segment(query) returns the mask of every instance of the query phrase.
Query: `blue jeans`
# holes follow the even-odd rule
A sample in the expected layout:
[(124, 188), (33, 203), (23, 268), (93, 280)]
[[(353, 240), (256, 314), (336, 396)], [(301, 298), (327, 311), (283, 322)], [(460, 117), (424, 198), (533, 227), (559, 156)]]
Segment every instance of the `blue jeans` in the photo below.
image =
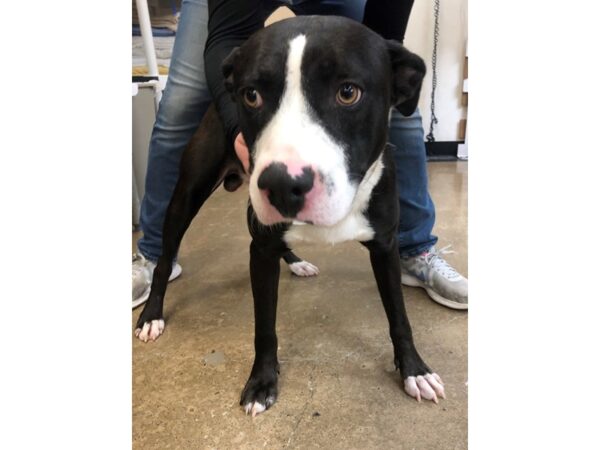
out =
[(208, 11), (207, 0), (183, 0), (180, 20), (172, 54), (167, 83), (161, 99), (150, 142), (145, 185), (145, 194), (142, 201), (140, 217), (140, 225), (144, 235), (138, 242), (138, 249), (147, 259), (156, 262), (162, 251), (162, 235), (163, 223), (170, 200), (178, 179), (180, 159), (184, 149), (199, 125), (211, 101), (211, 97), (205, 77), (203, 53), (207, 37)]
[[(148, 259), (155, 262), (161, 254), (163, 224), (167, 209), (178, 178), (180, 160), (184, 149), (197, 128), (211, 101), (204, 71), (203, 53), (207, 35), (208, 11), (206, 0), (184, 0), (173, 51), (167, 83), (160, 104), (150, 143), (144, 197), (142, 201), (140, 223), (144, 235), (138, 242), (138, 249)], [(395, 159), (400, 208), (400, 222), (397, 236), (400, 255), (410, 256), (420, 253), (436, 243), (437, 238), (431, 234), (435, 218), (434, 206), (427, 189), (427, 176), (426, 155), (421, 117), (418, 111), (407, 119), (394, 109), (390, 123), (389, 141), (396, 147), (394, 155)], [(320, 9), (315, 7), (319, 2), (304, 2), (293, 8), (297, 14), (308, 13), (335, 14), (342, 15), (361, 21), (365, 0), (345, 2), (338, 0), (320, 1)], [(264, 2), (278, 6), (279, 2)]]
[(428, 191), (427, 162), (422, 119), (418, 108), (410, 117), (405, 117), (394, 108), (391, 115), (388, 141), (395, 146), (394, 155), (396, 170), (396, 183), (399, 200), (400, 212), (397, 240), (401, 256), (414, 256), (428, 249), (438, 241), (437, 237), (431, 234), (435, 221), (435, 207)]

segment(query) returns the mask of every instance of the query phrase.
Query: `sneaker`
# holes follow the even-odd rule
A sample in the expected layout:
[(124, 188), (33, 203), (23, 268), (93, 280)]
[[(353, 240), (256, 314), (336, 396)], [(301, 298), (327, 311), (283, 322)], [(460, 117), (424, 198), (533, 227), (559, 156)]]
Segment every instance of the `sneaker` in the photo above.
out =
[(441, 255), (455, 252), (448, 250), (449, 246), (437, 250), (433, 247), (419, 255), (411, 257), (401, 257), (402, 284), (409, 286), (423, 288), (434, 301), (450, 308), (464, 310), (468, 309), (468, 280), (461, 275), (444, 260)]
[[(146, 302), (149, 297), (154, 269), (156, 265), (155, 263), (146, 259), (143, 255), (137, 253), (133, 255), (132, 262), (132, 300), (133, 298), (132, 308), (135, 308)], [(169, 281), (171, 281), (179, 277), (182, 272), (182, 267), (176, 261), (173, 266)]]

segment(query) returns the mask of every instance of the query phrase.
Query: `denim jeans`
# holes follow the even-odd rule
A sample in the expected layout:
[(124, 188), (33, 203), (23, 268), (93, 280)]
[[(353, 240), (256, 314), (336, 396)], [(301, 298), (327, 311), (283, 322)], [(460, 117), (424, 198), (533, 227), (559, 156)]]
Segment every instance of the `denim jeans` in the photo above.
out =
[(435, 207), (428, 191), (427, 162), (422, 119), (418, 108), (410, 117), (405, 117), (394, 108), (391, 115), (388, 141), (396, 147), (393, 152), (396, 169), (396, 183), (399, 200), (400, 212), (397, 240), (401, 256), (414, 256), (428, 249), (437, 242), (437, 237), (431, 234), (435, 220)]
[(205, 77), (203, 53), (207, 37), (208, 11), (207, 0), (184, 0), (183, 2), (166, 85), (160, 103), (150, 142), (145, 185), (145, 194), (142, 200), (140, 222), (143, 236), (138, 242), (138, 249), (147, 259), (156, 262), (162, 251), (162, 228), (167, 209), (178, 179), (180, 159), (184, 149), (199, 125), (211, 101), (211, 97)]
[[(184, 149), (197, 128), (211, 101), (204, 71), (203, 53), (207, 35), (208, 9), (206, 0), (184, 0), (170, 65), (168, 79), (160, 104), (150, 143), (144, 197), (142, 201), (140, 221), (143, 236), (138, 242), (138, 249), (148, 259), (155, 262), (161, 254), (163, 224), (167, 209), (178, 178), (180, 160)], [(404, 256), (410, 256), (420, 253), (436, 243), (437, 238), (431, 234), (435, 218), (434, 206), (427, 189), (427, 176), (426, 155), (421, 117), (418, 111), (407, 119), (394, 110), (391, 117), (389, 139), (396, 148), (394, 155), (395, 159), (400, 208), (400, 222), (397, 236), (400, 254)], [(330, 0), (322, 2), (308, 1), (291, 7), (298, 14), (307, 13), (336, 14), (346, 16), (361, 21), (365, 0), (348, 1)], [(267, 1), (269, 5), (279, 6), (281, 2)]]

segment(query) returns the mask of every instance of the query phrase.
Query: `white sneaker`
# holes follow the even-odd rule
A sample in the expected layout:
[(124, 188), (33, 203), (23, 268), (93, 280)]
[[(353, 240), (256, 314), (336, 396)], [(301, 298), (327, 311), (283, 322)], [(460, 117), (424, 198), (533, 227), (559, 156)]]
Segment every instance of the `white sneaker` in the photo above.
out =
[(464, 310), (468, 309), (468, 280), (459, 273), (444, 260), (440, 255), (454, 252), (446, 250), (451, 246), (448, 246), (438, 250), (433, 247), (419, 255), (412, 257), (401, 257), (401, 269), (402, 273), (401, 278), (402, 284), (410, 286), (423, 288), (433, 300), (447, 307), (454, 309)]
[[(140, 253), (133, 254), (132, 263), (132, 308), (135, 308), (146, 302), (149, 296), (151, 288), (153, 274), (156, 264), (148, 260)], [(179, 277), (182, 272), (182, 267), (176, 261), (173, 266), (169, 281), (171, 281)]]

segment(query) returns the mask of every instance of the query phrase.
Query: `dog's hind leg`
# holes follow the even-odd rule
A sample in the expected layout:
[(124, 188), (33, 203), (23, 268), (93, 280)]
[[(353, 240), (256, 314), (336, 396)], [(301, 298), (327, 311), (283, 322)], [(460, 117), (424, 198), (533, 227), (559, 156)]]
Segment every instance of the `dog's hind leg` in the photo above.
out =
[(317, 266), (314, 265), (309, 262), (302, 259), (295, 254), (292, 250), (289, 250), (284, 253), (282, 257), (287, 264), (292, 273), (298, 276), (305, 277), (315, 276), (319, 274), (319, 270)]
[(135, 334), (141, 341), (156, 340), (164, 330), (163, 303), (168, 281), (180, 243), (188, 227), (202, 205), (230, 171), (231, 159), (229, 155), (234, 153), (227, 151), (221, 124), (215, 110), (211, 107), (184, 153), (181, 161), (179, 178), (167, 211), (163, 228), (162, 252), (154, 271), (150, 295), (137, 322)]
[(177, 185), (166, 215), (163, 230), (163, 236), (162, 253), (154, 270), (150, 295), (137, 322), (135, 333), (141, 341), (156, 340), (164, 330), (163, 305), (164, 297), (174, 261), (183, 236), (200, 207), (209, 196), (215, 177), (213, 173), (208, 176), (203, 189), (202, 186), (190, 187), (180, 180)]

